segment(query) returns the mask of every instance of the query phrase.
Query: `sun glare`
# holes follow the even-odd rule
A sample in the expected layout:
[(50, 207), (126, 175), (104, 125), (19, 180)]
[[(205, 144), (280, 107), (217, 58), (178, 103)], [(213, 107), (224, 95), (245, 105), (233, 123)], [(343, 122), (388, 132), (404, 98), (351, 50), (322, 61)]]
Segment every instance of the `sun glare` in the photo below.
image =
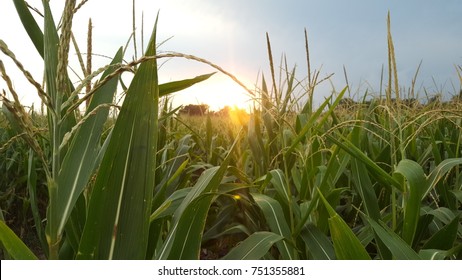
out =
[(217, 112), (226, 107), (233, 108), (238, 108), (249, 112), (253, 103), (250, 95), (243, 88), (227, 77), (223, 76), (222, 77), (218, 76), (212, 76), (209, 80), (196, 84), (190, 88), (177, 93), (174, 97), (174, 106), (193, 104), (195, 105), (202, 104), (208, 105), (209, 111)]
[(218, 79), (211, 84), (207, 87), (207, 91), (204, 93), (205, 97), (204, 103), (210, 106), (210, 110), (217, 111), (226, 107), (243, 109), (244, 110), (248, 110), (251, 104), (251, 98), (246, 94), (244, 89), (231, 80), (225, 78), (223, 79)]
[(243, 125), (247, 124), (250, 118), (250, 117), (249, 113), (245, 110), (237, 107), (235, 106), (236, 107), (231, 107), (230, 112), (229, 110), (228, 115), (233, 123), (239, 125)]

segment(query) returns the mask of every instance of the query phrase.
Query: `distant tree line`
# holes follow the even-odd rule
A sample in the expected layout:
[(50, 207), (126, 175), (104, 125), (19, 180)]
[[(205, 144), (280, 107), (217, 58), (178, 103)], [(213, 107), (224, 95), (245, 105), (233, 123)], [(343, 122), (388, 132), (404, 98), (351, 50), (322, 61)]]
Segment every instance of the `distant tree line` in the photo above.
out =
[(201, 116), (207, 114), (209, 111), (209, 105), (205, 104), (198, 104), (200, 105), (194, 104), (189, 104), (180, 109), (180, 114), (184, 114), (192, 116)]
[[(183, 106), (183, 108), (179, 110), (179, 113), (182, 114), (192, 116), (202, 116), (208, 114), (214, 115), (217, 116), (229, 116), (230, 111), (232, 110), (230, 106), (226, 106), (221, 109), (217, 111), (211, 111), (209, 107), (209, 105), (203, 104), (188, 104), (190, 105)], [(242, 111), (244, 112), (246, 111), (241, 109), (238, 111)]]
[[(398, 100), (394, 98), (391, 99), (390, 102), (391, 105), (399, 105), (409, 107), (420, 107), (426, 105), (439, 104), (443, 105), (453, 103), (462, 102), (462, 90), (460, 90), (459, 94), (453, 96), (449, 101), (443, 102), (442, 99), (441, 94), (438, 94), (427, 99), (427, 101), (423, 103), (415, 98), (405, 98)], [(360, 101), (356, 101), (351, 98), (347, 97), (340, 100), (339, 105), (340, 108), (347, 108), (356, 105), (384, 104), (387, 101), (383, 98), (373, 98), (369, 100)]]

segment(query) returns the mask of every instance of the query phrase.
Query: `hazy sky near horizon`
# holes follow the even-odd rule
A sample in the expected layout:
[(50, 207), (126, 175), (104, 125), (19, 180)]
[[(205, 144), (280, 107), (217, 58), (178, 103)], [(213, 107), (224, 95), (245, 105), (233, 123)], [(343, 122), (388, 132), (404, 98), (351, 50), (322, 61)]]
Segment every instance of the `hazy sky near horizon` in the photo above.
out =
[[(269, 80), (270, 76), (265, 34), (269, 33), (274, 58), (278, 67), (283, 53), (287, 57), (289, 68), (297, 65), (297, 78), (302, 81), (307, 75), (304, 36), (304, 27), (308, 31), (312, 69), (320, 69), (320, 78), (335, 73), (330, 80), (323, 83), (314, 94), (318, 102), (331, 93), (333, 87), (339, 92), (346, 84), (343, 71), (345, 66), (353, 95), (362, 96), (367, 89), (371, 92), (379, 92), (382, 65), (387, 69), (387, 12), (391, 13), (391, 25), (401, 86), (408, 88), (420, 62), (422, 63), (416, 85), (421, 97), (425, 96), (424, 90), (431, 94), (440, 92), (448, 96), (459, 91), (461, 85), (454, 65), (462, 65), (462, 1), (452, 0), (438, 1), (422, 0), (390, 1), (342, 0), (307, 1), (299, 0), (266, 1), (260, 0), (224, 0), (220, 1), (194, 0), (176, 0), (162, 1), (136, 0), (136, 36), (139, 43), (143, 31), (145, 45), (148, 40), (158, 11), (160, 11), (158, 27), (158, 42), (170, 39), (159, 47), (159, 51), (175, 51), (202, 57), (220, 66), (235, 75), (251, 89), (260, 86), (261, 73)], [(73, 30), (81, 51), (85, 53), (88, 18), (92, 17), (93, 33), (93, 53), (111, 56), (128, 41), (132, 28), (132, 0), (110, 1), (90, 0), (75, 15)], [(42, 62), (19, 21), (12, 1), (0, 0), (0, 36), (38, 81), (42, 80)], [(229, 104), (244, 107), (248, 97), (242, 94), (243, 90), (223, 74), (216, 74), (207, 81), (175, 95), (174, 100), (175, 104), (206, 103), (217, 109)], [(208, 66), (182, 58), (165, 61), (159, 72), (161, 83), (187, 78), (216, 71)], [(25, 86), (26, 80), (14, 72), (14, 67), (5, 55), (0, 54), (0, 59), (5, 62), (24, 103), (38, 102), (35, 91)], [(51, 0), (50, 2), (57, 22), (62, 9), (64, 1)], [(94, 69), (110, 62), (107, 58), (94, 57)], [(70, 51), (71, 67), (79, 69), (75, 51)], [(42, 10), (41, 0), (29, 0), (29, 4)], [(133, 46), (124, 58), (129, 62), (133, 55)], [(0, 89), (6, 89), (4, 82), (0, 80)], [(138, 48), (138, 58), (141, 52), (140, 42)], [(141, 30), (143, 13), (144, 30)], [(37, 17), (40, 26), (43, 19)]]

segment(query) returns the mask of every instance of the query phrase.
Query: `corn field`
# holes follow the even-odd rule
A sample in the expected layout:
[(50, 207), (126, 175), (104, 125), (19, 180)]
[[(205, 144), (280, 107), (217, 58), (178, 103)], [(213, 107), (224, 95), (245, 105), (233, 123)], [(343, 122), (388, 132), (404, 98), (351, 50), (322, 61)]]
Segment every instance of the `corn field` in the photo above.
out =
[[(271, 74), (269, 78), (262, 75), (256, 90), (246, 89), (254, 104), (250, 113), (232, 113), (228, 116), (207, 115), (196, 117), (183, 115), (169, 100), (170, 94), (206, 81), (216, 72), (223, 73), (245, 87), (234, 75), (205, 59), (178, 53), (156, 54), (156, 21), (144, 57), (124, 63), (125, 48), (116, 50), (109, 65), (89, 73), (81, 58), (85, 79), (74, 84), (68, 76), (69, 45), (73, 44), (72, 19), (78, 8), (75, 0), (67, 0), (58, 27), (47, 1), (43, 1), (43, 22), (37, 22), (24, 0), (13, 0), (22, 23), (44, 64), (44, 81), (40, 82), (28, 72), (5, 42), (0, 39), (0, 72), (7, 86), (1, 93), (2, 109), (0, 116), (0, 198), (1, 214), (0, 229), (1, 257), (5, 259), (189, 259), (339, 260), (374, 259), (462, 259), (462, 228), (460, 215), (462, 208), (462, 100), (458, 97), (447, 103), (435, 101), (422, 104), (405, 96), (398, 81), (390, 21), (388, 16), (388, 80), (384, 82), (384, 94), (372, 99), (355, 102), (348, 98), (348, 84), (342, 91), (334, 93), (318, 106), (313, 103), (317, 85), (325, 81), (317, 70), (310, 70), (306, 79), (297, 80), (295, 67), (290, 69), (284, 59), (276, 74), (269, 36), (266, 40)], [(158, 82), (158, 61), (165, 58), (186, 59), (209, 65), (212, 73), (200, 74), (190, 79), (162, 84)], [(20, 102), (3, 60), (11, 60), (25, 76), (17, 78), (34, 86), (46, 109), (43, 115), (25, 108)], [(130, 84), (125, 86), (119, 76), (123, 73), (133, 73)], [(457, 65), (456, 69), (462, 87), (462, 67)], [(120, 106), (114, 102), (121, 93), (125, 98)], [(308, 66), (309, 70), (308, 40), (305, 32)], [(117, 110), (117, 117), (109, 113)]]

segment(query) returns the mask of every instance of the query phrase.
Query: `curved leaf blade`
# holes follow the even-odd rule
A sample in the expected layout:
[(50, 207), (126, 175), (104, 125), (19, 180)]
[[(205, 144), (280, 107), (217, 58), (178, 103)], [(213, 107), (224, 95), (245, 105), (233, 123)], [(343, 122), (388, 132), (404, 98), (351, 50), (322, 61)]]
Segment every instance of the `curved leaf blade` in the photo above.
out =
[(19, 260), (36, 260), (37, 258), (15, 233), (2, 221), (0, 219), (0, 241), (4, 248), (11, 258)]
[(395, 259), (404, 260), (418, 260), (422, 258), (402, 239), (395, 233), (380, 221), (380, 224), (376, 222), (372, 219), (366, 216), (367, 220), (372, 227), (374, 231), (380, 239), (391, 252)]
[[(239, 137), (238, 136), (230, 149), (226, 157), (219, 167), (217, 166), (204, 171), (195, 185), (183, 200), (179, 207), (175, 211), (172, 224), (171, 229), (157, 257), (159, 259), (197, 259), (199, 256), (202, 237), (206, 219), (213, 197), (212, 193), (216, 192), (228, 168), (228, 165)], [(195, 214), (191, 217), (191, 213)]]
[(397, 175), (405, 178), (407, 182), (404, 193), (405, 200), (404, 211), (404, 221), (402, 233), (402, 237), (408, 244), (412, 245), (416, 231), (420, 215), (420, 207), (423, 193), (426, 187), (426, 178), (423, 169), (419, 164), (411, 160), (405, 159), (399, 162), (393, 175), (396, 177)]
[(241, 243), (230, 251), (227, 255), (222, 258), (224, 260), (257, 260), (262, 258), (275, 243), (283, 239), (283, 237), (271, 232), (255, 232)]
[(272, 170), (269, 172), (271, 176), (271, 182), (274, 187), (278, 193), (283, 199), (285, 204), (289, 205), (290, 203), (290, 197), (288, 192), (288, 188), (285, 180), (285, 176), (282, 170), (278, 169), (274, 170)]
[(28, 8), (25, 1), (21, 0), (13, 0), (16, 9), (23, 26), (28, 34), (32, 42), (41, 56), (44, 57), (44, 38), (43, 33)]
[(376, 220), (380, 219), (380, 214), (378, 202), (372, 183), (369, 176), (367, 172), (363, 170), (367, 170), (363, 162), (360, 162), (358, 159), (354, 158), (351, 161), (351, 165), (354, 184), (355, 188), (359, 194), (363, 202), (366, 214)]
[(422, 248), (427, 249), (448, 250), (452, 248), (457, 237), (457, 233), (460, 222), (460, 215), (456, 215), (453, 220), (438, 231), (424, 244)]
[(319, 190), (318, 191), (319, 195), (328, 211), (330, 217), (328, 221), (332, 240), (337, 259), (342, 260), (370, 260), (370, 257), (365, 249), (359, 240), (349, 227), (330, 205)]
[[(197, 259), (196, 252), (198, 257), (197, 240), (202, 240), (197, 236), (201, 236), (201, 232), (198, 228), (202, 229), (205, 222), (204, 213), (207, 214), (211, 198), (202, 198), (201, 196), (208, 192), (217, 183), (219, 167), (214, 167), (203, 172), (198, 181), (183, 200), (175, 212), (171, 229), (159, 254), (158, 259)], [(188, 245), (187, 241), (189, 240), (191, 232), (196, 232), (199, 231), (191, 240), (194, 244)], [(192, 228), (193, 224), (191, 220), (197, 223), (197, 227)], [(189, 252), (185, 249), (190, 246)], [(192, 253), (193, 257), (187, 253)], [(190, 214), (194, 212), (194, 216)]]
[(431, 189), (435, 187), (440, 180), (444, 178), (447, 173), (455, 167), (459, 165), (462, 165), (462, 158), (450, 158), (452, 159), (447, 159), (442, 161), (429, 175), (428, 180), (428, 184), (423, 196), (424, 198), (431, 190)]
[(326, 235), (320, 230), (312, 224), (308, 224), (308, 225), (304, 227), (301, 233), (301, 236), (311, 256), (316, 260), (335, 260), (335, 254), (334, 249), (332, 244)]
[(216, 73), (217, 72), (213, 72), (213, 73), (201, 75), (191, 79), (186, 79), (184, 80), (171, 82), (159, 85), (159, 96), (161, 97), (190, 87), (197, 83), (201, 82), (206, 80)]
[[(179, 260), (195, 260), (199, 259), (203, 232), (207, 218), (207, 215), (214, 195), (208, 193), (195, 200), (187, 206), (184, 213), (181, 217), (176, 228), (175, 235), (168, 259)], [(191, 213), (195, 213), (192, 216)]]
[(295, 253), (290, 244), (285, 240), (291, 240), (291, 232), (287, 222), (285, 219), (283, 211), (281, 206), (278, 201), (267, 196), (266, 195), (254, 193), (252, 195), (255, 201), (262, 210), (264, 214), (266, 220), (270, 227), (271, 231), (287, 239), (277, 243), (277, 246), (284, 260), (290, 259), (288, 260), (296, 259)]

